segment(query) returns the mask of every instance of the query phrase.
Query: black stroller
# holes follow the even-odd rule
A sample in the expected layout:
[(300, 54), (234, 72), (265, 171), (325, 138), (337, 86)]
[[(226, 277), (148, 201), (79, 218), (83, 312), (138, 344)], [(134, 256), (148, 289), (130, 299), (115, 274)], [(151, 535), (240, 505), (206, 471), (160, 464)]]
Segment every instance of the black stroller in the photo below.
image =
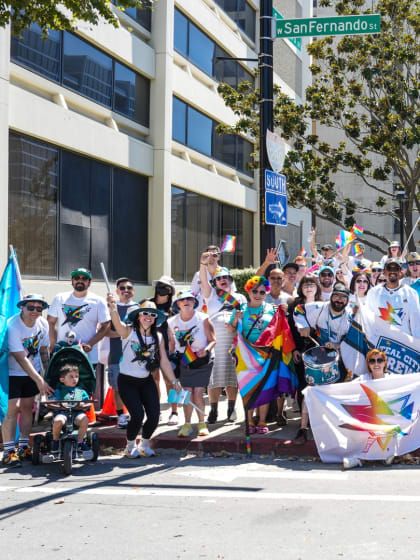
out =
[[(55, 390), (59, 381), (59, 371), (62, 366), (70, 361), (77, 363), (79, 370), (79, 384), (89, 395), (93, 394), (96, 384), (96, 375), (93, 367), (82, 347), (78, 345), (62, 345), (52, 356), (45, 374), (45, 381)], [(80, 411), (75, 409), (81, 404), (94, 401), (62, 401), (54, 400), (43, 404), (66, 416), (67, 419), (60, 436), (58, 458), (63, 461), (62, 467), (65, 474), (69, 475), (72, 471), (73, 460), (77, 455), (77, 431), (74, 427), (74, 416)], [(37, 465), (46, 461), (42, 458), (51, 457), (51, 447), (53, 436), (52, 431), (48, 431), (45, 436), (39, 434), (34, 437), (32, 453), (32, 464)], [(92, 450), (93, 455), (90, 461), (95, 462), (99, 453), (99, 440), (97, 434), (88, 432), (85, 437), (86, 442)]]

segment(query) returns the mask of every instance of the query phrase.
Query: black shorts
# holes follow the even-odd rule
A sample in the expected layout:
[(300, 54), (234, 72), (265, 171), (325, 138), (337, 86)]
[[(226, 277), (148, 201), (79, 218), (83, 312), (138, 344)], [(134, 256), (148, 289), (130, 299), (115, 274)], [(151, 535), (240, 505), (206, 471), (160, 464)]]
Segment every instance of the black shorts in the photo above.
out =
[(36, 384), (29, 376), (25, 375), (26, 376), (9, 376), (9, 400), (13, 399), (22, 398), (27, 398), (32, 397), (40, 393)]

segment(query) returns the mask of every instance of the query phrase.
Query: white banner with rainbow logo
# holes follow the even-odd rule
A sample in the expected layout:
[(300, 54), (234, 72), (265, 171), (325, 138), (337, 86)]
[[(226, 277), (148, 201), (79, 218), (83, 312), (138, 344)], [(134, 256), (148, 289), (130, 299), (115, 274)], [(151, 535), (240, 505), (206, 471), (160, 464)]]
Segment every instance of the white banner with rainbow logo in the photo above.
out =
[(344, 457), (354, 457), (367, 460), (382, 460), (414, 451), (420, 447), (420, 374), (409, 374), (405, 375), (390, 375), (385, 378), (363, 382), (358, 381), (329, 385), (306, 387), (304, 393), (309, 412), (311, 426), (319, 454), (323, 462), (342, 462)]

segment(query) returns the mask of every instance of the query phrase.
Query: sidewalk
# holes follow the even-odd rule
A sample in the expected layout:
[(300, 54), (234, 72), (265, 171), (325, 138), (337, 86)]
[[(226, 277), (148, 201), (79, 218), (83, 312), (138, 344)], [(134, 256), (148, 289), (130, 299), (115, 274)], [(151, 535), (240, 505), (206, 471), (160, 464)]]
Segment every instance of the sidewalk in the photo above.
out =
[[(183, 411), (179, 409), (179, 426), (168, 426), (167, 422), (170, 414), (170, 406), (166, 401), (166, 393), (162, 392), (161, 406), (162, 418), (152, 440), (152, 444), (155, 449), (173, 449), (207, 453), (224, 452), (246, 454), (246, 444), (244, 432), (244, 412), (241, 400), (238, 396), (236, 410), (238, 418), (234, 423), (226, 422), (227, 414), (227, 399), (223, 396), (219, 404), (218, 415), (218, 423), (208, 426), (211, 435), (204, 437), (177, 438), (177, 434), (184, 421)], [(288, 424), (281, 428), (275, 423), (269, 424), (270, 433), (263, 435), (251, 435), (252, 454), (274, 454), (278, 456), (318, 456), (315, 443), (310, 432), (308, 441), (304, 445), (285, 444), (289, 440), (293, 440), (300, 425), (300, 413), (293, 412), (290, 399), (285, 405), (285, 412), (288, 419)], [(126, 431), (108, 423), (98, 422), (90, 428), (98, 434), (101, 446), (119, 448), (125, 447), (126, 441)], [(43, 432), (49, 429), (49, 425), (46, 421), (33, 427), (33, 434)], [(196, 427), (197, 417), (193, 411), (193, 426), (196, 434)], [(210, 410), (206, 396), (206, 413)]]

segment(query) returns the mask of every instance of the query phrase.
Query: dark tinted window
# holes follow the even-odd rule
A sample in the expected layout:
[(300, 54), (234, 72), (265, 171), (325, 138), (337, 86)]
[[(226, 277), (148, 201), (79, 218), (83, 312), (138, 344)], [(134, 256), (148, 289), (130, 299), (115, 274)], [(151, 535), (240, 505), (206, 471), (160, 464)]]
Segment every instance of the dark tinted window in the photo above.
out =
[(173, 131), (172, 135), (173, 139), (186, 145), (202, 153), (215, 158), (251, 176), (254, 173), (249, 169), (248, 164), (251, 160), (250, 155), (253, 151), (254, 147), (252, 143), (236, 135), (219, 135), (216, 131), (217, 123), (207, 116), (174, 97), (173, 100)]
[[(22, 274), (68, 279), (71, 270), (81, 266), (91, 269), (95, 278), (102, 278), (99, 262), (104, 262), (111, 280), (126, 274), (137, 281), (147, 281), (148, 182), (147, 178), (53, 146), (11, 132), (10, 136), (9, 191), (9, 241), (17, 250)], [(61, 159), (61, 174), (57, 172)]]
[(256, 12), (246, 0), (215, 0), (216, 3), (236, 22), (239, 28), (243, 30), (248, 37), (255, 41), (256, 16)]
[(112, 107), (112, 58), (106, 55), (86, 42), (69, 33), (64, 33), (63, 56), (63, 85), (107, 106)]
[(149, 127), (149, 80), (125, 66), (119, 63), (115, 62), (114, 79), (114, 110), (145, 126)]
[[(11, 47), (11, 57), (13, 61), (24, 66), (85, 96), (112, 109), (145, 126), (149, 127), (150, 89), (150, 80), (119, 62), (87, 42), (68, 32), (51, 32), (46, 40), (42, 39), (39, 27), (33, 23), (30, 29), (25, 31), (21, 39), (12, 36)], [(63, 59), (62, 64), (60, 56), (61, 50)]]
[[(152, 12), (150, 8), (152, 4), (149, 0), (143, 0), (142, 5), (144, 6), (141, 8), (125, 8), (125, 13), (131, 17), (148, 30), (151, 31), (151, 24)], [(113, 2), (116, 4), (118, 2)]]
[(114, 279), (123, 275), (141, 282), (147, 282), (148, 242), (148, 178), (114, 167), (112, 197), (112, 270)]
[(174, 48), (185, 57), (189, 56), (188, 55), (188, 21), (186, 17), (177, 10), (175, 10), (174, 17)]
[(231, 60), (218, 60), (217, 57), (224, 57), (229, 56), (227, 52), (219, 46), (194, 24), (190, 21), (179, 11), (175, 8), (174, 25), (174, 48), (201, 69), (216, 80), (225, 82), (236, 88), (239, 82), (247, 80), (253, 82), (253, 76), (242, 65), (235, 61)]
[(51, 80), (58, 81), (60, 77), (60, 39), (61, 35), (59, 31), (50, 31), (47, 39), (42, 39), (40, 29), (37, 24), (32, 24), (31, 28), (23, 31), (21, 38), (13, 35), (11, 37), (11, 57), (13, 61), (23, 65), (38, 73), (39, 73)]
[(252, 264), (253, 232), (253, 217), (252, 213), (177, 187), (172, 187), (172, 210), (171, 231), (172, 265), (171, 274), (176, 281), (189, 282), (198, 268), (199, 257), (204, 248), (210, 243), (221, 244), (226, 235), (237, 235), (237, 245), (235, 253), (222, 255), (223, 266), (234, 268), (240, 268)]
[(187, 116), (186, 118), (187, 105), (175, 97), (173, 97), (173, 122), (172, 135), (173, 139), (186, 145), (186, 128)]
[(31, 274), (35, 276), (56, 277), (57, 213), (57, 198), (59, 179), (58, 175), (59, 163), (59, 150), (52, 146), (11, 132), (9, 138), (9, 212), (8, 229), (9, 241), (14, 247), (17, 253), (20, 267), (22, 274)]

